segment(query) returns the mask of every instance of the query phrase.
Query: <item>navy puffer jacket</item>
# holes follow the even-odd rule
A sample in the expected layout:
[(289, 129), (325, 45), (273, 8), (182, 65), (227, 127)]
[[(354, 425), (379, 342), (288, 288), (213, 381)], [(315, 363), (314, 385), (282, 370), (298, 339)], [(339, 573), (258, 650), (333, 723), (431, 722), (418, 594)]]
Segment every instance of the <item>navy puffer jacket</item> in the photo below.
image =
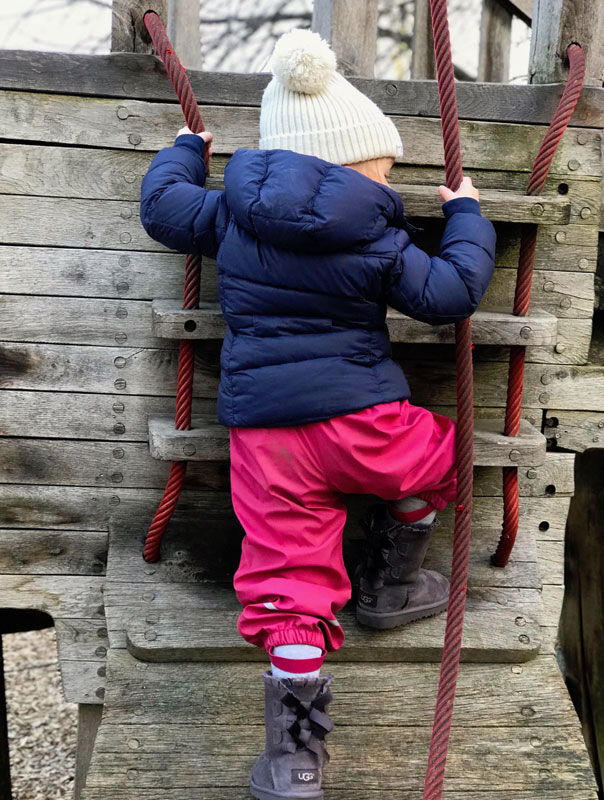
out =
[(433, 324), (449, 323), (470, 316), (480, 303), (494, 269), (495, 233), (491, 222), (481, 216), (478, 202), (468, 198), (453, 199), (442, 206), (447, 222), (438, 257), (431, 257), (411, 243), (399, 193), (349, 168), (287, 150), (236, 150), (225, 169), (225, 191), (204, 190), (203, 139), (188, 133), (157, 154), (142, 182), (141, 221), (148, 234), (168, 247), (185, 253), (198, 252), (217, 260), (220, 304), (229, 328), (222, 348), (217, 418), (226, 426), (284, 426), (318, 421), (410, 395), (404, 372), (393, 360), (385, 319), (387, 304), (413, 318)]

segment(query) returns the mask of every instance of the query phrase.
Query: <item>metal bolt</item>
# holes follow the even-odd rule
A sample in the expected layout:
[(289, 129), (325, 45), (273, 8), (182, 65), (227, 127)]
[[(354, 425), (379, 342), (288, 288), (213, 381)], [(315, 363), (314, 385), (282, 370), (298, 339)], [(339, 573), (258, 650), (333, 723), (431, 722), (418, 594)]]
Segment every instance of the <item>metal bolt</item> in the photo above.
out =
[(132, 216), (132, 210), (129, 208), (125, 208), (120, 212), (120, 216), (124, 219), (130, 219)]
[(535, 716), (536, 712), (534, 708), (532, 707), (523, 707), (522, 709), (521, 707), (521, 712), (522, 716), (527, 717), (531, 717)]
[(509, 459), (514, 462), (516, 462), (520, 459), (521, 455), (520, 451), (516, 450), (511, 450), (509, 453)]
[(102, 699), (105, 695), (105, 689), (102, 687), (98, 687), (95, 692), (96, 696)]
[(135, 780), (137, 778), (138, 774), (138, 770), (134, 768), (129, 768), (126, 773), (127, 777), (131, 780)]
[(152, 591), (147, 591), (142, 593), (141, 598), (142, 599), (146, 601), (151, 601), (155, 599), (155, 593)]
[(124, 403), (120, 402), (114, 402), (112, 406), (112, 410), (116, 413), (123, 413), (125, 409)]
[(546, 405), (548, 404), (550, 400), (550, 396), (548, 393), (544, 392), (539, 395), (538, 399), (540, 404), (542, 405)]
[(556, 433), (555, 436), (556, 439), (560, 439), (561, 438), (561, 434), (560, 433)]
[(581, 163), (576, 159), (570, 159), (568, 163), (568, 166), (569, 170), (574, 171), (578, 170), (581, 166)]
[(119, 238), (122, 243), (126, 244), (131, 242), (132, 238), (131, 234), (127, 232), (124, 232), (120, 234)]
[(580, 145), (584, 145), (588, 142), (589, 138), (588, 134), (584, 132), (580, 132), (577, 136), (577, 143)]
[(391, 96), (393, 96), (397, 94), (398, 90), (395, 84), (388, 84), (386, 87), (386, 93)]
[(522, 627), (526, 625), (526, 620), (523, 616), (519, 616), (515, 618), (515, 624), (520, 627)]
[(128, 311), (126, 308), (122, 307), (118, 307), (116, 310), (115, 315), (118, 318), (123, 319), (127, 317), (128, 315)]
[(97, 668), (97, 675), (100, 677), (106, 677), (106, 666), (103, 665)]
[(525, 326), (520, 330), (520, 334), (521, 338), (525, 339), (529, 339), (532, 333), (532, 328), (529, 326)]
[(124, 424), (120, 422), (121, 423), (116, 423), (113, 428), (113, 432), (116, 434), (121, 434), (125, 433), (125, 426)]
[[(538, 747), (542, 745), (542, 740), (538, 737), (531, 737), (530, 742), (533, 747)], [(535, 713), (534, 709), (530, 709), (533, 713), (531, 716)]]
[(543, 285), (543, 291), (546, 292), (553, 292), (555, 288), (555, 285), (553, 281), (546, 281)]
[(102, 573), (104, 571), (104, 567), (102, 563), (98, 562), (96, 562), (92, 564), (92, 569), (93, 573), (98, 574)]
[(588, 207), (583, 207), (580, 212), (580, 215), (582, 219), (587, 219), (591, 216), (592, 212), (592, 210)]
[(560, 243), (565, 241), (566, 239), (566, 233), (563, 231), (558, 231), (555, 235), (555, 240)]
[(567, 309), (571, 307), (572, 303), (572, 302), (571, 298), (567, 297), (563, 297), (560, 302), (560, 307), (564, 309)]
[(129, 266), (131, 262), (131, 258), (130, 257), (126, 255), (122, 255), (118, 260), (119, 265), (123, 267), (125, 267)]
[(542, 384), (546, 385), (552, 382), (552, 375), (548, 373), (546, 373), (542, 375), (540, 379)]
[(153, 641), (153, 640), (157, 639), (157, 632), (156, 632), (152, 630), (146, 630), (144, 634), (144, 638), (149, 641)]
[(589, 261), (585, 258), (581, 258), (580, 260), (579, 258), (578, 264), (579, 268), (583, 270), (588, 269), (589, 265)]
[(127, 108), (123, 106), (119, 106), (117, 109), (116, 113), (118, 118), (122, 120), (124, 120), (128, 118), (129, 114), (129, 112)]
[(121, 369), (125, 367), (127, 362), (126, 358), (119, 356), (121, 357), (116, 357), (113, 362), (115, 367), (119, 369)]
[(117, 459), (121, 459), (123, 458), (125, 453), (124, 449), (120, 448), (114, 448), (112, 452), (112, 456)]
[(128, 740), (128, 745), (130, 749), (138, 749), (140, 746), (140, 742), (137, 738), (133, 738)]
[[(128, 183), (133, 183), (136, 179), (136, 175), (132, 172), (124, 172), (124, 180)], [(130, 216), (132, 216), (132, 211), (130, 211)]]
[(116, 506), (120, 504), (120, 500), (119, 496), (114, 495), (109, 497), (109, 503), (110, 505), (114, 505)]
[(129, 284), (126, 282), (119, 282), (116, 286), (118, 293), (125, 293), (129, 291)]
[(530, 643), (530, 638), (529, 636), (525, 634), (521, 634), (518, 638), (519, 642), (523, 644), (527, 644)]
[(192, 444), (188, 443), (183, 446), (183, 453), (188, 456), (190, 456), (194, 455), (196, 451), (196, 447)]
[(148, 614), (145, 620), (148, 624), (157, 624), (159, 621), (159, 615), (157, 614)]
[(114, 483), (121, 483), (123, 480), (123, 474), (120, 472), (115, 472), (111, 474), (111, 481)]
[(151, 575), (155, 573), (156, 572), (156, 568), (152, 566), (149, 565), (144, 568), (144, 573), (148, 575)]
[(535, 216), (539, 216), (543, 215), (544, 211), (544, 207), (541, 203), (537, 203), (533, 205), (532, 204), (531, 213)]
[(134, 146), (136, 146), (140, 144), (142, 140), (141, 136), (139, 134), (133, 133), (129, 135), (128, 139), (130, 143)]
[(124, 344), (127, 340), (127, 334), (125, 333), (119, 333), (115, 335), (114, 339), (117, 344)]
[(523, 667), (519, 665), (513, 665), (511, 668), (511, 672), (514, 674), (522, 674), (523, 670)]
[(135, 669), (138, 671), (146, 671), (148, 668), (148, 663), (137, 661), (135, 664)]
[(531, 479), (535, 479), (538, 475), (538, 471), (532, 468), (528, 470), (526, 474), (527, 478)]
[(100, 638), (106, 638), (107, 636), (107, 629), (106, 627), (102, 627), (97, 629), (97, 636)]
[(133, 712), (135, 715), (140, 716), (144, 714), (144, 710), (143, 706), (134, 706)]
[(127, 384), (126, 380), (124, 379), (116, 379), (114, 382), (114, 387), (119, 390), (122, 390), (126, 388)]
[(594, 436), (592, 440), (595, 444), (596, 443), (599, 441), (599, 436)]
[(94, 651), (96, 656), (101, 657), (105, 657), (107, 652), (107, 648), (103, 646), (99, 646)]
[(604, 426), (604, 421), (600, 421), (599, 423), (598, 421), (598, 426), (599, 428), (603, 428)]
[(557, 343), (554, 348), (555, 352), (559, 354), (563, 353), (565, 351), (566, 347), (563, 343)]

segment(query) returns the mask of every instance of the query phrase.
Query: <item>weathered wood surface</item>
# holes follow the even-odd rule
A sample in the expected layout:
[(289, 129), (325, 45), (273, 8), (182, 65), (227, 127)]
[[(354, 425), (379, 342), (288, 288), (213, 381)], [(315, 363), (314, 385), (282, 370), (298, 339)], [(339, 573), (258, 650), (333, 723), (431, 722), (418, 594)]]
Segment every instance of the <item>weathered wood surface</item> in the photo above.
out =
[[(80, 531), (54, 531), (50, 529), (34, 529), (18, 530), (2, 528), (0, 532), (0, 574), (89, 575), (101, 575), (105, 573), (107, 553), (107, 531), (89, 531), (84, 534)], [(28, 481), (36, 482), (35, 476), (29, 474)], [(58, 465), (53, 464), (49, 468), (56, 472)], [(6, 482), (6, 476), (2, 475), (1, 481)]]
[(530, 26), (532, 18), (532, 0), (500, 0), (502, 7), (509, 9), (510, 13), (520, 18), (526, 24)]
[[(221, 726), (202, 723), (195, 725), (101, 725), (89, 778), (89, 787), (113, 785), (126, 779), (128, 770), (135, 770), (131, 780), (137, 786), (174, 788), (175, 774), (180, 787), (211, 785), (221, 791), (246, 782), (254, 757), (263, 750), (264, 733), (261, 725)], [(593, 781), (582, 742), (573, 728), (532, 728), (526, 730), (502, 727), (494, 737), (492, 728), (470, 728), (452, 730), (447, 778), (450, 789), (471, 789), (489, 793), (496, 783), (506, 787), (506, 796), (517, 790), (534, 791), (533, 797), (548, 796), (547, 788), (553, 784), (572, 792), (575, 787), (593, 788)], [(389, 729), (387, 736), (380, 737), (379, 746), (368, 748), (367, 741), (377, 741), (380, 729), (371, 725), (337, 726), (329, 740), (332, 760), (325, 772), (325, 789), (337, 785), (357, 798), (368, 784), (389, 793), (401, 791), (400, 763), (405, 763), (405, 791), (417, 791), (423, 785), (430, 727)], [(564, 756), (559, 770), (554, 765), (562, 752)], [(171, 769), (166, 771), (166, 759), (170, 759)]]
[[(0, 124), (0, 135), (29, 142), (41, 142), (124, 149), (157, 150), (172, 143), (182, 123), (181, 109), (173, 104), (153, 103), (139, 101), (2, 91), (0, 95), (0, 119), (7, 129), (4, 133)], [(467, 169), (501, 169), (503, 165), (512, 172), (529, 172), (544, 133), (540, 126), (462, 121), (460, 127), (464, 164)], [(206, 106), (203, 117), (211, 121), (216, 153), (229, 154), (239, 147), (257, 148), (259, 109), (251, 107)], [(406, 143), (405, 163), (440, 166), (443, 162), (442, 139), (439, 119), (391, 116)], [(587, 140), (584, 145), (577, 142), (578, 130), (570, 127), (562, 138), (551, 168), (552, 175), (580, 175), (599, 177), (602, 173), (600, 142), (595, 133), (585, 133)]]
[(497, 0), (483, 0), (482, 8), (479, 52), (478, 79), (480, 81), (505, 83), (508, 79), (510, 58), (512, 23), (512, 12)]
[(593, 448), (599, 449), (604, 447), (604, 413), (584, 411), (573, 411), (552, 408), (547, 410), (543, 432), (551, 445), (582, 453)]
[(347, 76), (355, 75), (373, 78), (377, 44), (378, 16), (378, 0), (366, 0), (361, 5), (355, 0), (314, 0), (313, 7), (311, 28), (330, 44), (337, 57), (338, 71)]
[[(168, 664), (140, 662), (125, 650), (111, 649), (108, 658), (108, 671), (111, 683), (106, 699), (104, 724), (195, 724), (203, 719), (208, 724), (262, 724), (263, 688), (257, 664), (196, 663)], [(575, 726), (571, 702), (553, 658), (541, 656), (519, 668), (490, 664), (466, 664), (460, 670), (453, 723), (455, 727), (471, 728), (476, 726), (517, 728)], [(333, 710), (337, 726), (357, 725), (359, 716), (377, 727), (423, 727), (432, 724), (433, 707), (426, 699), (432, 696), (438, 677), (438, 666), (433, 664), (366, 664), (362, 671), (355, 665), (337, 662), (332, 665), (328, 656), (329, 671), (333, 671), (337, 697)]]
[(78, 708), (76, 759), (74, 786), (74, 800), (81, 800), (82, 795), (99, 725), (101, 721), (102, 707), (84, 704), (80, 704)]
[[(13, 50), (3, 50), (0, 54), (0, 88), (84, 95), (176, 102), (174, 91), (158, 58), (135, 54), (121, 53), (91, 55)], [(460, 82), (457, 88), (460, 117), (466, 119), (489, 120), (549, 124), (562, 92), (563, 84), (532, 86)], [(436, 83), (432, 80), (395, 81), (375, 80), (351, 77), (351, 82), (378, 104), (385, 113), (399, 113), (403, 110), (410, 115), (439, 117), (439, 104)], [(201, 104), (251, 105), (259, 107), (262, 93), (271, 76), (265, 73), (248, 74), (195, 71), (188, 71), (196, 97)], [(604, 128), (604, 99), (598, 89), (586, 87), (582, 93), (573, 120), (573, 125), (594, 128)], [(531, 0), (521, 0), (523, 6), (528, 7)]]
[[(236, 629), (236, 621), (241, 609), (231, 587), (220, 590), (216, 585), (180, 584), (144, 586), (139, 598), (135, 586), (131, 586), (130, 601), (128, 606), (124, 586), (108, 580), (104, 593), (110, 643), (112, 647), (123, 646), (123, 632), (125, 627), (127, 647), (134, 656), (146, 661), (263, 661), (266, 657), (263, 651), (244, 641)], [(461, 659), (468, 662), (500, 663), (526, 661), (535, 657), (541, 642), (539, 624), (526, 614), (523, 607), (502, 607), (496, 598), (500, 594), (514, 589), (490, 589), (494, 597), (488, 600), (469, 591)], [(422, 625), (410, 626), (386, 632), (367, 631), (358, 625), (351, 610), (344, 610), (337, 615), (346, 635), (346, 642), (343, 648), (329, 656), (333, 661), (440, 661), (446, 616), (442, 615), (422, 621)], [(537, 589), (523, 589), (525, 593), (541, 594)]]
[(202, 70), (203, 62), (200, 29), (200, 3), (196, 0), (168, 0), (168, 36), (179, 56), (181, 63), (188, 69)]
[[(175, 430), (174, 418), (164, 416), (155, 416), (149, 418), (149, 445), (151, 454), (154, 458), (163, 460), (214, 461), (229, 458), (229, 444), (228, 429), (218, 423), (213, 417), (193, 418), (190, 431)], [(543, 463), (545, 456), (545, 437), (523, 419), (518, 437), (506, 437), (503, 433), (503, 419), (500, 420), (478, 420), (475, 425), (474, 438), (474, 465), (479, 466), (508, 466), (512, 464), (519, 466), (530, 466)]]
[[(128, 800), (182, 800), (182, 789), (177, 789), (134, 787), (130, 784), (128, 788)], [(381, 800), (384, 795), (384, 790), (362, 787), (357, 790), (330, 788), (329, 795), (336, 800)], [(458, 792), (445, 790), (442, 797), (446, 800), (501, 800), (501, 794), (495, 786), (492, 792), (462, 790)], [(249, 788), (242, 778), (242, 787), (221, 787), (220, 794), (221, 800), (250, 800)], [(112, 785), (110, 788), (96, 787), (88, 789), (83, 800), (115, 800), (120, 797)], [(547, 800), (568, 800), (568, 789), (559, 789), (549, 786), (541, 796)], [(194, 790), (196, 800), (216, 800), (216, 788), (195, 786)], [(539, 796), (534, 789), (527, 791), (515, 791), (507, 794), (512, 800), (539, 800)], [(592, 789), (573, 789), (573, 800), (598, 800), (597, 794)], [(405, 792), (405, 800), (422, 800), (423, 791), (420, 789)], [(123, 788), (123, 783), (118, 780), (118, 785)]]
[[(472, 318), (472, 334), (474, 344), (497, 344), (508, 345), (529, 343), (539, 345), (556, 343), (557, 321), (555, 317), (537, 309), (528, 317), (515, 317), (508, 312), (487, 311), (475, 313)], [(222, 338), (226, 332), (226, 324), (218, 304), (202, 303), (199, 310), (183, 310), (181, 301), (155, 300), (152, 307), (152, 318), (153, 330), (157, 337), (174, 339), (189, 338), (195, 339)], [(432, 326), (417, 321), (389, 308), (387, 322), (391, 341), (432, 343), (437, 342), (455, 342), (454, 325)]]
[(152, 43), (143, 21), (144, 13), (150, 10), (154, 10), (166, 25), (168, 18), (168, 10), (169, 0), (113, 0), (112, 7), (111, 50), (115, 52), (150, 53), (154, 52)]
[(106, 669), (104, 661), (68, 661), (62, 660), (60, 663), (63, 693), (67, 702), (86, 704), (97, 704), (102, 707), (105, 695), (106, 679), (105, 675)]
[(602, 43), (602, 37), (604, 33), (604, 8), (600, 0), (582, 0), (570, 3), (565, 0), (535, 0), (533, 12), (533, 34), (531, 40), (531, 47), (529, 73), (531, 83), (545, 83), (554, 80), (564, 80), (567, 74), (565, 54), (569, 45), (577, 41), (585, 51), (587, 64), (585, 84), (601, 88), (604, 81), (604, 47)]
[(2, 576), (0, 584), (0, 607), (9, 608), (36, 609), (49, 614), (54, 618), (76, 618), (85, 617), (102, 619), (104, 614), (102, 592), (103, 577), (93, 576), (54, 575), (6, 575)]
[(411, 76), (414, 80), (421, 79), (434, 80), (436, 76), (432, 27), (429, 0), (415, 0), (414, 5)]

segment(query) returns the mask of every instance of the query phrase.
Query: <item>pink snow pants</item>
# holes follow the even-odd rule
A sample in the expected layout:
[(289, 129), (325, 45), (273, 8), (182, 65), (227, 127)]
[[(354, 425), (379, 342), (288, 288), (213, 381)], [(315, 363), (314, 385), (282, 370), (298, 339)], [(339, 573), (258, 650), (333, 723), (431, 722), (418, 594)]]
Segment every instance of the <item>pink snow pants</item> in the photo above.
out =
[(230, 429), (231, 487), (234, 510), (245, 531), (240, 564), (234, 576), (234, 589), (243, 609), (236, 626), (245, 640), (269, 651), (279, 644), (310, 644), (331, 652), (341, 647), (345, 637), (336, 615), (351, 597), (351, 585), (342, 558), (342, 532), (347, 515), (342, 494), (374, 494), (387, 501), (416, 495), (441, 510), (455, 497), (455, 424), (451, 419), (398, 400), (323, 421), (290, 427)]

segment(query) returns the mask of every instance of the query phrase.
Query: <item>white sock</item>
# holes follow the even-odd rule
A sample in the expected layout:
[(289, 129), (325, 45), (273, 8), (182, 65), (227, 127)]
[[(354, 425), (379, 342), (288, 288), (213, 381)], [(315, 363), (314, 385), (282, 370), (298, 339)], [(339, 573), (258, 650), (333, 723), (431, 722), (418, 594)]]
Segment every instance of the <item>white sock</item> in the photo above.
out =
[[(418, 497), (411, 496), (396, 501), (392, 501), (391, 504), (393, 506), (399, 511), (403, 513), (407, 513), (419, 510), (429, 505), (428, 502)], [(412, 523), (415, 526), (420, 527), (429, 526), (434, 522), (436, 515), (436, 508), (433, 511), (424, 517), (417, 521)]]
[[(314, 646), (302, 644), (291, 644), (289, 645), (280, 645), (273, 648), (272, 654), (279, 657), (295, 660), (318, 658), (323, 652), (321, 648)], [(315, 670), (308, 672), (289, 672), (278, 667), (271, 663), (271, 667), (272, 675), (277, 678), (314, 678), (318, 677), (320, 673), (320, 669)]]

